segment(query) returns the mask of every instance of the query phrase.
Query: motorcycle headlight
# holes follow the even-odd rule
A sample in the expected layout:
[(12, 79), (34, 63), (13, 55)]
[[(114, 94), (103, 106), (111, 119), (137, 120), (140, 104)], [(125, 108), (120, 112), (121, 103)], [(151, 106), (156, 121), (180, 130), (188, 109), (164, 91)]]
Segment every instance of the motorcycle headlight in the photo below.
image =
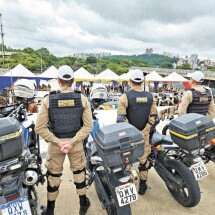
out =
[(38, 174), (36, 170), (28, 169), (30, 170), (26, 170), (25, 173), (25, 177), (23, 183), (27, 186), (32, 186), (37, 183), (38, 179)]

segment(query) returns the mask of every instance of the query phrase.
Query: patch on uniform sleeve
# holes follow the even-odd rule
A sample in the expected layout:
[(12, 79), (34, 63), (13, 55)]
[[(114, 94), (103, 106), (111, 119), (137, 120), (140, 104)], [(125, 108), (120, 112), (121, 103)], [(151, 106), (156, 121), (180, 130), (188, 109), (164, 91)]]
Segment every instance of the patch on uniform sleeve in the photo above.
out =
[(75, 101), (73, 100), (58, 100), (58, 107), (74, 107), (75, 105)]
[(136, 99), (136, 103), (147, 103), (148, 102), (148, 98), (146, 97), (137, 97)]

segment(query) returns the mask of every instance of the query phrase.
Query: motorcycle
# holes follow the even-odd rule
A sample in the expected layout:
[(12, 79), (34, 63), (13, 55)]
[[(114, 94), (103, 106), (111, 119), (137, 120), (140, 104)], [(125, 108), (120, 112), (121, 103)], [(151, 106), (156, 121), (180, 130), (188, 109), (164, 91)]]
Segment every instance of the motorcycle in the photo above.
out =
[(39, 139), (34, 130), (35, 126), (33, 122), (28, 122), (25, 106), (22, 103), (17, 105), (11, 106), (1, 113), (2, 118), (0, 118), (1, 124), (1, 131), (0, 140), (1, 144), (0, 169), (0, 211), (2, 215), (35, 215), (40, 214), (41, 209), (38, 203), (38, 198), (36, 188), (37, 185), (45, 183), (45, 178), (42, 172), (42, 159), (40, 155), (40, 146)]
[[(189, 187), (190, 187), (189, 183), (194, 185), (188, 197), (187, 191), (185, 189), (185, 193), (188, 199), (188, 200), (181, 201), (184, 199), (180, 197), (180, 202), (186, 207), (192, 207), (198, 204), (200, 200), (200, 191), (199, 187), (198, 182), (208, 176), (207, 168), (205, 164), (209, 159), (208, 152), (209, 147), (208, 141), (212, 139), (215, 136), (214, 131), (215, 127), (213, 122), (205, 116), (198, 114), (187, 114), (172, 120), (166, 125), (164, 127), (162, 131), (162, 135), (160, 134), (161, 143), (164, 144), (164, 147), (162, 147), (162, 154), (171, 158), (173, 160), (170, 162), (181, 162), (186, 169), (188, 170), (186, 174), (191, 176), (185, 178), (184, 182), (188, 183)], [(176, 199), (180, 192), (178, 191), (172, 193), (171, 187), (167, 187)], [(161, 139), (169, 139), (168, 143), (171, 145), (165, 145), (166, 142)], [(175, 168), (174, 172), (179, 170), (179, 168)]]
[[(126, 123), (117, 124), (100, 128), (97, 127), (98, 131), (93, 134), (88, 140), (86, 147), (87, 171), (89, 176), (88, 185), (91, 185), (94, 181), (95, 188), (99, 199), (103, 207), (106, 211), (108, 215), (127, 215), (132, 214), (130, 205), (138, 199), (137, 191), (135, 186), (138, 180), (138, 175), (136, 170), (132, 169), (132, 165), (136, 162), (143, 152), (143, 143), (142, 136), (136, 128)], [(138, 142), (132, 141), (132, 132), (138, 136)], [(113, 141), (114, 145), (110, 146), (110, 139)]]
[(170, 137), (161, 134), (157, 132), (153, 134), (151, 143), (152, 147), (151, 154), (148, 159), (151, 165), (150, 166), (154, 168), (160, 177), (162, 178), (171, 194), (178, 203), (185, 207), (194, 207), (199, 203), (200, 199), (200, 189), (198, 183), (195, 178), (193, 174), (180, 157), (180, 153), (184, 151), (178, 147), (178, 146), (174, 144)]

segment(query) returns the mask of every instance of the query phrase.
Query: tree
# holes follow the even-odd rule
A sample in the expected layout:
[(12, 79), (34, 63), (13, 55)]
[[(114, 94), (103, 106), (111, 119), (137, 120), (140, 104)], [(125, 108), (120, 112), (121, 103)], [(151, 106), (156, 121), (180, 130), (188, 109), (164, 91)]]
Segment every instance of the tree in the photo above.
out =
[(177, 66), (177, 70), (178, 69), (191, 70), (192, 68), (190, 64), (186, 63), (186, 64), (181, 65), (183, 66)]
[(50, 55), (50, 53), (48, 49), (46, 48), (41, 48), (36, 51), (36, 53), (40, 54), (38, 55), (46, 56)]
[(23, 52), (31, 54), (32, 53), (34, 53), (34, 50), (32, 48), (28, 47), (26, 48), (25, 49), (24, 47)]
[(97, 58), (92, 56), (90, 56), (86, 58), (86, 64), (96, 64), (97, 62)]

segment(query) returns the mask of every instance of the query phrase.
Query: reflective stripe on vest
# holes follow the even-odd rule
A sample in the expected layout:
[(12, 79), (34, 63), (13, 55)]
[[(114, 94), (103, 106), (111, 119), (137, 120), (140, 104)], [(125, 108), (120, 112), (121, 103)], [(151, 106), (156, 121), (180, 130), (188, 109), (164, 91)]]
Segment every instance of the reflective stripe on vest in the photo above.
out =
[(153, 96), (148, 92), (144, 92), (146, 91), (139, 92), (132, 90), (126, 93), (128, 101), (127, 114), (126, 116), (130, 124), (134, 125), (134, 126), (140, 130), (143, 130), (146, 125), (147, 124), (151, 109), (153, 101)]
[(192, 103), (188, 106), (187, 113), (196, 113), (200, 114), (207, 115), (208, 111), (209, 105), (212, 99), (212, 96), (210, 90), (205, 88), (205, 92), (202, 92), (192, 89)]
[(61, 138), (71, 138), (75, 136), (78, 130), (82, 127), (83, 123), (82, 121), (83, 109), (81, 98), (81, 94), (79, 93), (70, 92), (68, 93), (58, 93), (50, 94), (49, 97), (49, 122), (50, 130), (54, 133), (56, 137)]

